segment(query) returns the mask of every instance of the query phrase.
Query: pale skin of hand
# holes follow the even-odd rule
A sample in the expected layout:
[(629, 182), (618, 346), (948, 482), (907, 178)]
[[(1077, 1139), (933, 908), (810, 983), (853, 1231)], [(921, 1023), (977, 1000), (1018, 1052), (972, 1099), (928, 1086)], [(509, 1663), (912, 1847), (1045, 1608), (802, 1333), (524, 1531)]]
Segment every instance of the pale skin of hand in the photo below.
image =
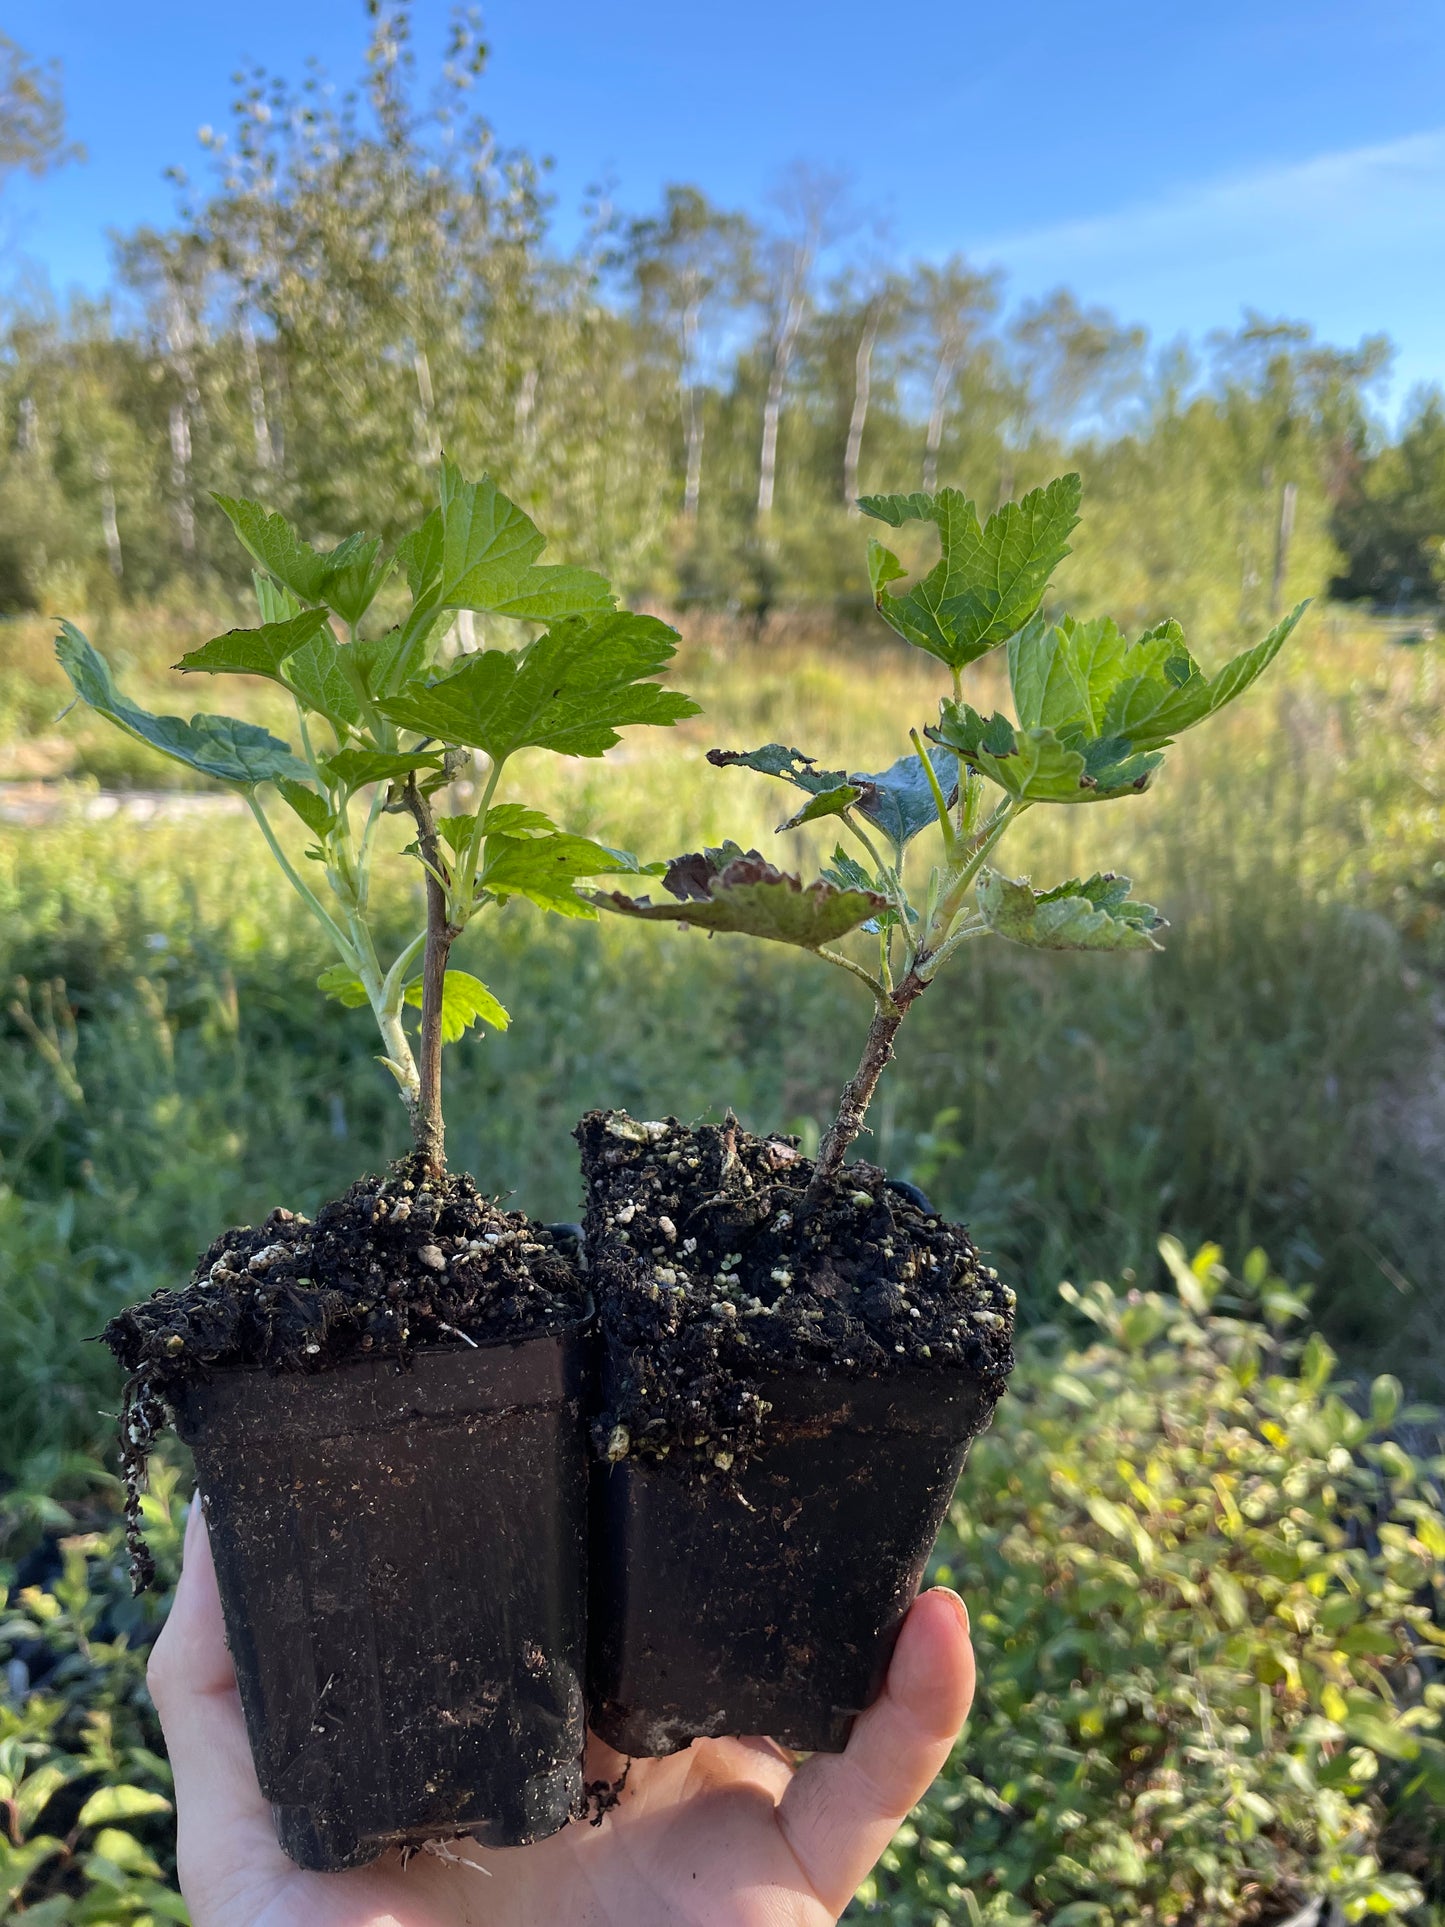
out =
[[(180, 1881), (195, 1927), (558, 1927), (826, 1927), (837, 1920), (905, 1816), (943, 1766), (972, 1701), (974, 1668), (965, 1607), (952, 1591), (934, 1589), (916, 1601), (902, 1630), (882, 1696), (857, 1722), (844, 1754), (813, 1756), (798, 1767), (767, 1739), (699, 1741), (672, 1758), (634, 1762), (621, 1801), (600, 1827), (572, 1824), (544, 1843), (506, 1851), (484, 1851), (465, 1838), (448, 1845), (466, 1864), (428, 1854), (389, 1855), (366, 1869), (327, 1875), (299, 1871), (278, 1847), (250, 1758), (203, 1516), (197, 1506), (188, 1521), (183, 1572), (170, 1616), (154, 1650), (148, 1678), (175, 1771)], [(588, 1750), (587, 1777), (616, 1779), (625, 1763), (594, 1738)]]

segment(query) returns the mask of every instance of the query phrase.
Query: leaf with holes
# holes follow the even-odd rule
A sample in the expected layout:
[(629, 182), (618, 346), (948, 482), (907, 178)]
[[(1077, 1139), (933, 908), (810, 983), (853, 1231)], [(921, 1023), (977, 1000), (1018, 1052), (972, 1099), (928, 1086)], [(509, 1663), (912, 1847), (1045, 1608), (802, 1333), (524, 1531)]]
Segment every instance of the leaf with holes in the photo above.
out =
[(822, 877), (806, 887), (798, 877), (777, 870), (756, 852), (742, 853), (736, 844), (676, 858), (663, 877), (664, 885), (679, 901), (670, 904), (631, 898), (619, 892), (591, 894), (591, 901), (600, 908), (643, 920), (678, 922), (713, 931), (750, 935), (814, 950), (841, 937), (889, 908), (885, 898), (870, 890), (842, 887)]

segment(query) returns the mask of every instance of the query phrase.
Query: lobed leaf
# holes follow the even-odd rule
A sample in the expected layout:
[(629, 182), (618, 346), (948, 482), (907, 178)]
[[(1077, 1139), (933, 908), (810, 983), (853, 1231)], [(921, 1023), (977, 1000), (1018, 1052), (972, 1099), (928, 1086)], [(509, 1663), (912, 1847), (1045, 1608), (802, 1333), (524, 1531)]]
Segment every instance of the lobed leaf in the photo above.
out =
[(312, 788), (285, 776), (276, 779), (276, 786), (282, 797), (307, 826), (319, 837), (325, 837), (334, 826), (335, 816), (329, 803)]
[(467, 656), (446, 675), (426, 684), (416, 684), (378, 703), (382, 713), (394, 723), (449, 742), (480, 748), (497, 762), (525, 747), (542, 747), (567, 755), (601, 756), (618, 741), (618, 728), (643, 724), (669, 726), (698, 712), (695, 702), (646, 679), (659, 673), (674, 654), (677, 633), (654, 617), (610, 610), (598, 615), (567, 617), (520, 652), (487, 650)]
[(1019, 802), (1084, 803), (1137, 793), (1147, 788), (1153, 770), (1162, 760), (1162, 754), (1136, 755), (1127, 739), (1115, 737), (1071, 744), (1047, 726), (1018, 729), (1000, 714), (986, 719), (966, 703), (943, 702), (938, 725), (925, 732), (931, 740), (952, 750), (967, 766), (987, 776)]
[(910, 521), (930, 521), (940, 530), (940, 562), (906, 592), (891, 594), (886, 585), (907, 573), (894, 555), (880, 544), (869, 545), (869, 572), (877, 609), (897, 633), (958, 671), (1007, 639), (1035, 614), (1054, 568), (1069, 552), (1068, 537), (1077, 523), (1082, 484), (1072, 473), (999, 508), (982, 525), (975, 505), (954, 488), (937, 492), (860, 497), (861, 510), (897, 528)]
[(438, 770), (442, 764), (441, 750), (418, 750), (409, 753), (347, 748), (325, 760), (321, 766), (327, 779), (352, 791), (374, 782), (399, 780), (414, 771), (423, 769)]
[(173, 716), (159, 716), (148, 713), (118, 691), (107, 664), (75, 625), (63, 621), (56, 645), (57, 657), (79, 695), (87, 703), (136, 738), (202, 774), (246, 788), (284, 776), (305, 781), (310, 771), (286, 744), (259, 726), (227, 717), (198, 714), (188, 722)]
[[(818, 818), (842, 813), (852, 806), (884, 832), (901, 849), (911, 838), (937, 820), (935, 804), (920, 757), (908, 754), (880, 773), (819, 770), (814, 759), (797, 749), (773, 742), (751, 752), (709, 750), (707, 760), (715, 767), (743, 767), (780, 778), (807, 792), (814, 800), (778, 826), (779, 833)], [(957, 791), (957, 769), (954, 757), (946, 752), (931, 759), (946, 795), (952, 800)]]
[[(510, 1023), (509, 1012), (479, 979), (465, 971), (448, 969), (444, 976), (441, 1018), (442, 1044), (456, 1043), (474, 1024), (484, 1023), (497, 1030), (506, 1030)], [(423, 985), (418, 981), (409, 985), (404, 995), (407, 1005), (420, 1007), (423, 1001)]]
[(485, 857), (480, 882), (501, 900), (519, 894), (545, 909), (573, 917), (594, 919), (597, 910), (573, 888), (577, 879), (619, 872), (638, 873), (638, 859), (580, 836), (562, 833), (536, 836), (497, 834), (489, 815)]
[(599, 907), (643, 920), (680, 922), (715, 932), (745, 934), (816, 950), (888, 910), (887, 900), (872, 890), (842, 887), (823, 877), (805, 887), (799, 878), (777, 870), (756, 851), (744, 853), (732, 843), (674, 859), (663, 879), (665, 887), (680, 901), (671, 904), (631, 898), (619, 892), (592, 894), (591, 901)]
[(1096, 874), (1086, 880), (1074, 879), (1039, 894), (1024, 880), (1013, 880), (986, 868), (979, 877), (976, 900), (989, 929), (1013, 942), (1048, 950), (1144, 950), (1161, 948), (1153, 933), (1166, 927), (1153, 906), (1129, 898), (1130, 879), (1109, 874)]
[(197, 672), (251, 674), (281, 682), (283, 662), (310, 643), (327, 625), (327, 610), (319, 608), (302, 611), (251, 629), (234, 629), (209, 640), (201, 648), (187, 653), (173, 667), (185, 673)]
[(537, 566), (546, 539), (524, 511), (502, 494), (488, 474), (476, 483), (467, 483), (453, 462), (443, 462), (441, 485), (441, 558), (434, 589), (441, 605), (543, 620), (612, 609), (613, 599), (605, 579), (590, 571), (564, 566)]
[(380, 540), (357, 533), (347, 537), (332, 552), (319, 552), (299, 537), (285, 518), (252, 500), (215, 494), (213, 498), (229, 519), (244, 547), (269, 575), (306, 604), (327, 604), (352, 625), (358, 622), (391, 571), (393, 563), (380, 561)]
[(325, 996), (336, 1001), (348, 1008), (361, 1008), (369, 1002), (367, 993), (358, 975), (346, 965), (338, 962), (327, 967), (318, 976), (316, 983)]

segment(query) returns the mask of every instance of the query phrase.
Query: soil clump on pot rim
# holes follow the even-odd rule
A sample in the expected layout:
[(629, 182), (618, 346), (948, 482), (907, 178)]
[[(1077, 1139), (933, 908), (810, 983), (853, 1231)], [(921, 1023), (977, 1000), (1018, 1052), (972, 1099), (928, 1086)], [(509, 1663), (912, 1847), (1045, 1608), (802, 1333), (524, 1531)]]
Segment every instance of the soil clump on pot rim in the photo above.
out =
[(619, 1111), (589, 1113), (577, 1128), (586, 1183), (589, 1272), (606, 1347), (606, 1409), (594, 1428), (595, 1447), (604, 1459), (675, 1457), (701, 1477), (729, 1477), (767, 1441), (768, 1402), (759, 1385), (776, 1373), (879, 1378), (901, 1370), (968, 1371), (996, 1398), (1012, 1368), (1013, 1293), (981, 1259), (967, 1234), (892, 1185), (881, 1168), (852, 1163), (821, 1207), (809, 1217), (801, 1209), (813, 1166), (788, 1136), (751, 1136), (730, 1113), (722, 1125), (638, 1121)]
[(227, 1229), (206, 1250), (185, 1288), (161, 1290), (112, 1319), (101, 1336), (128, 1374), (120, 1430), (133, 1580), (138, 1591), (153, 1577), (154, 1566), (139, 1533), (139, 1498), (152, 1445), (171, 1420), (174, 1399), (185, 1385), (235, 1367), (302, 1374), (328, 1371), (361, 1359), (394, 1358), (402, 1368), (418, 1347), (478, 1345), (526, 1337), (565, 1326), (584, 1316), (588, 1294), (567, 1241), (517, 1212), (503, 1212), (463, 1173), (433, 1177), (415, 1154), (396, 1163), (385, 1177), (365, 1176), (320, 1209), (314, 1221), (279, 1207), (259, 1226)]

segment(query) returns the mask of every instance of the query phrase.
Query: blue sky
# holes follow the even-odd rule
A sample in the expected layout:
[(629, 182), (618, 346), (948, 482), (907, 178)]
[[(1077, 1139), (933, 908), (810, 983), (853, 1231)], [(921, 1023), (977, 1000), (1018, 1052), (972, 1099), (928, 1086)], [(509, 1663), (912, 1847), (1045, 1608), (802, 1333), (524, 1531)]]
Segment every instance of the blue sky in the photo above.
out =
[[(1060, 282), (1149, 326), (1157, 340), (1235, 323), (1245, 306), (1308, 320), (1337, 342), (1384, 329), (1399, 346), (1392, 395), (1445, 374), (1445, 7), (1440, 0), (1217, 0), (1209, 8), (1123, 0), (918, 1), (905, 11), (848, 0), (735, 0), (726, 8), (673, 1), (492, 0), (485, 13), (493, 57), (480, 100), (502, 139), (553, 156), (563, 238), (587, 183), (609, 175), (622, 206), (648, 208), (666, 180), (693, 180), (718, 202), (759, 210), (779, 173), (798, 158), (850, 174), (857, 203), (886, 220), (899, 253), (941, 256), (955, 249), (1007, 270), (1012, 295), (1037, 294)], [(196, 129), (226, 123), (232, 70), (253, 58), (294, 76), (313, 53), (341, 80), (355, 75), (366, 31), (362, 0), (249, 0), (245, 8), (199, 8), (192, 0), (0, 1), (0, 25), (37, 54), (62, 60), (74, 136), (87, 144), (90, 160), (40, 183), (14, 183), (3, 210), (6, 249), (41, 265), (56, 288), (101, 286), (108, 272), (106, 230), (166, 218), (174, 198), (161, 170), (178, 162), (204, 174)], [(421, 53), (439, 47), (448, 10), (441, 0), (418, 0)]]

